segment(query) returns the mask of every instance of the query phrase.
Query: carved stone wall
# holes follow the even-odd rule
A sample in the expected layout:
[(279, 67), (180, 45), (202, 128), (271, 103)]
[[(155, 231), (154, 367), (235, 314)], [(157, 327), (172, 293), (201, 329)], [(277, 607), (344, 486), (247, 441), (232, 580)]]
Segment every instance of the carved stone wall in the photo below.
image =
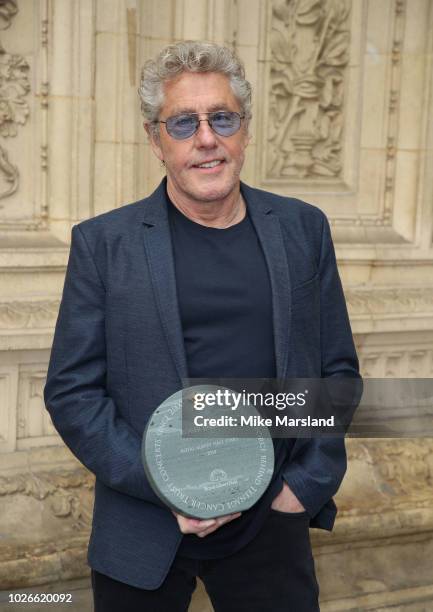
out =
[(349, 16), (351, 6), (347, 3), (326, 2), (322, 3), (306, 2), (294, 3), (272, 2), (271, 7), (269, 42), (271, 61), (267, 75), (269, 80), (266, 99), (268, 108), (267, 135), (264, 155), (265, 165), (263, 171), (265, 180), (309, 179), (310, 183), (318, 178), (339, 179), (344, 173), (342, 154), (344, 113), (344, 92), (348, 77), (350, 30)]
[[(91, 519), (93, 478), (70, 454), (53, 428), (43, 405), (42, 391), (68, 253), (70, 230), (73, 223), (147, 195), (158, 183), (163, 173), (144, 136), (136, 92), (141, 62), (172, 40), (204, 38), (234, 46), (243, 60), (254, 89), (252, 135), (242, 179), (255, 186), (306, 200), (324, 209), (330, 220), (363, 374), (368, 377), (433, 377), (433, 3), (427, 0), (175, 0), (0, 0), (0, 533), (0, 590), (87, 574), (86, 547)], [(433, 608), (433, 544), (432, 441), (428, 439), (368, 440), (349, 440), (349, 471), (337, 500), (341, 511), (333, 534), (312, 532), (324, 610), (428, 610)], [(204, 612), (207, 605), (199, 593), (193, 608)]]

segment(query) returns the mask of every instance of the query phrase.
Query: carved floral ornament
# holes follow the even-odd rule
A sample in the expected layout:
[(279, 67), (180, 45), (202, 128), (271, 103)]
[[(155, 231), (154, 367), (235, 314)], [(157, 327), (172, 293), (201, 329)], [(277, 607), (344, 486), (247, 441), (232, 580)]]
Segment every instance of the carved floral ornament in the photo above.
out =
[(28, 77), (29, 66), (26, 60), (22, 56), (14, 54), (8, 54), (0, 44), (0, 135), (4, 137), (16, 136), (17, 132), (17, 124), (24, 125), (29, 114), (29, 108), (28, 104), (24, 98), (30, 91), (30, 85)]
[(72, 520), (74, 529), (88, 528), (91, 522), (91, 501), (85, 492), (92, 492), (94, 488), (94, 476), (82, 467), (72, 471), (58, 470), (49, 472), (27, 473), (21, 473), (12, 477), (0, 475), (0, 497), (14, 495), (25, 495), (42, 502), (47, 502), (47, 506), (53, 516)]
[(4, 30), (8, 28), (11, 24), (12, 18), (16, 15), (18, 11), (17, 2), (16, 0), (0, 0), (0, 30)]
[(53, 299), (48, 299), (31, 302), (20, 301), (0, 302), (0, 329), (49, 328), (53, 326), (57, 316), (60, 303), (58, 298)]
[[(13, 137), (17, 135), (18, 126), (26, 123), (29, 113), (29, 106), (25, 98), (30, 90), (30, 84), (28, 76), (29, 64), (21, 55), (8, 53), (0, 42), (0, 136), (4, 138)], [(0, 186), (0, 199), (11, 195), (17, 190), (19, 181), (19, 172), (17, 167), (9, 161), (8, 151), (0, 144), (0, 171), (3, 180)], [(16, 0), (0, 0), (0, 30), (8, 29), (14, 16), (18, 11)]]
[(268, 136), (267, 176), (271, 178), (338, 177), (342, 169), (341, 155), (342, 143), (344, 68), (348, 64), (350, 35), (347, 26), (349, 7), (347, 0), (272, 0), (272, 16), (271, 51), (272, 55)]
[[(348, 447), (348, 459), (349, 463), (359, 462), (365, 466), (371, 466), (375, 473), (378, 483), (383, 485), (376, 488), (383, 494), (383, 506), (392, 505), (398, 502), (400, 506), (416, 500), (431, 500), (431, 483), (433, 475), (433, 466), (430, 459), (433, 451), (433, 440), (429, 438), (424, 438), (421, 445), (419, 440), (413, 439), (402, 439), (350, 440)], [(364, 499), (367, 508), (370, 502)]]
[(346, 301), (351, 316), (370, 314), (378, 315), (403, 314), (423, 313), (430, 314), (433, 301), (433, 289), (429, 287), (404, 288), (397, 287), (382, 289), (377, 288), (371, 289), (358, 289), (360, 290), (349, 289), (346, 293)]

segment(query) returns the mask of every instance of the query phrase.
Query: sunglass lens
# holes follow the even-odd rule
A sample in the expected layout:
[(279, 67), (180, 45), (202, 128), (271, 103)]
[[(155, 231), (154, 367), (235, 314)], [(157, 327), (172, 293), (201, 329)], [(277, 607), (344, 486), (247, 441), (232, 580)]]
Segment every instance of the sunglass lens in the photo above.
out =
[[(197, 130), (200, 123), (197, 114), (187, 114), (170, 117), (166, 121), (166, 128), (169, 135), (176, 139), (185, 139), (191, 137)], [(237, 112), (220, 111), (213, 113), (209, 113), (208, 121), (212, 129), (218, 134), (222, 136), (231, 136), (239, 130), (241, 123), (241, 117)]]
[(167, 119), (166, 125), (167, 131), (173, 138), (178, 139), (183, 139), (188, 138), (193, 135), (197, 128), (198, 120), (196, 116), (192, 115), (179, 115)]
[(222, 136), (228, 136), (232, 135), (239, 130), (241, 120), (240, 115), (234, 112), (218, 112), (210, 115), (209, 119), (211, 124), (212, 129), (218, 134)]

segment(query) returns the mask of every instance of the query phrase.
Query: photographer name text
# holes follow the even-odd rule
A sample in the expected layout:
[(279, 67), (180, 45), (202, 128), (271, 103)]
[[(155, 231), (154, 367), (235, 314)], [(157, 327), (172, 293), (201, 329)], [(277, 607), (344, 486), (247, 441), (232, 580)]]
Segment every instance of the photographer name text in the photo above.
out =
[(315, 418), (308, 415), (301, 418), (292, 418), (285, 415), (275, 415), (275, 419), (255, 415), (235, 417), (230, 415), (222, 415), (218, 417), (206, 417), (202, 415), (196, 415), (193, 420), (195, 427), (288, 427), (334, 427), (334, 416), (327, 418)]

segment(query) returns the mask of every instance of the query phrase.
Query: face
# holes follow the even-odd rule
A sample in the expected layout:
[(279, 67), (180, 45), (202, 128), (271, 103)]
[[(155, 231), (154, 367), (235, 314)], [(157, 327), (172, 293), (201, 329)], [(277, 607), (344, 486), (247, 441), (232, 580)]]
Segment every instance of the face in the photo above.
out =
[[(159, 124), (159, 137), (153, 137), (147, 127), (153, 150), (159, 159), (165, 162), (169, 193), (185, 203), (212, 202), (224, 200), (239, 189), (239, 175), (244, 162), (244, 152), (249, 140), (247, 127), (242, 119), (241, 128), (234, 135), (227, 137), (220, 136), (214, 132), (206, 121), (202, 121), (196, 133), (184, 140), (176, 140), (167, 133), (165, 124)], [(228, 79), (225, 75), (217, 73), (184, 73), (164, 85), (165, 100), (158, 119), (165, 120), (174, 115), (187, 112), (196, 113), (204, 113), (217, 110), (227, 110), (241, 113), (240, 107), (233, 93)], [(209, 168), (198, 167), (203, 163), (216, 161), (220, 162), (216, 166)], [(203, 114), (200, 119), (207, 118)]]

